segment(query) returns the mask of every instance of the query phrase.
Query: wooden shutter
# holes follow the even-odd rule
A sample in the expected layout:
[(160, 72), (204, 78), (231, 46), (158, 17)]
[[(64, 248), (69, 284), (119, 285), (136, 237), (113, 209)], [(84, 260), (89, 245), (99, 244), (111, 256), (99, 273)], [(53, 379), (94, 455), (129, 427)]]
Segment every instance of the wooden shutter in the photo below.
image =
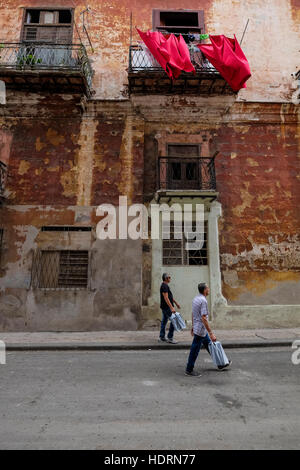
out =
[(72, 41), (72, 32), (71, 27), (57, 27), (56, 30), (56, 42), (59, 43), (65, 44), (66, 43), (71, 43)]
[(157, 9), (153, 9), (152, 12), (152, 26), (153, 30), (156, 30), (159, 25), (160, 27), (160, 14), (161, 10)]
[(201, 34), (204, 34), (205, 32), (204, 14), (204, 11), (202, 10), (200, 11), (198, 11), (198, 27), (201, 28)]
[(39, 40), (37, 41), (54, 43), (56, 39), (56, 28), (54, 27), (39, 27), (38, 30), (38, 34), (37, 38)]
[(24, 30), (24, 40), (29, 41), (35, 41), (37, 40), (38, 32), (38, 28), (36, 27), (32, 27), (26, 26)]

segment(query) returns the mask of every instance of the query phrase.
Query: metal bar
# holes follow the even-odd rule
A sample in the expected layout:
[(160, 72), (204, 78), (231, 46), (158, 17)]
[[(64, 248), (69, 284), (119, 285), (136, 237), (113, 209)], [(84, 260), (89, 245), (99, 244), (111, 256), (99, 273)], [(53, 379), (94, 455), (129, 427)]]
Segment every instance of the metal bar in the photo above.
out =
[(248, 18), (243, 34), (240, 42), (240, 46), (242, 44), (244, 36), (248, 26), (249, 20)]

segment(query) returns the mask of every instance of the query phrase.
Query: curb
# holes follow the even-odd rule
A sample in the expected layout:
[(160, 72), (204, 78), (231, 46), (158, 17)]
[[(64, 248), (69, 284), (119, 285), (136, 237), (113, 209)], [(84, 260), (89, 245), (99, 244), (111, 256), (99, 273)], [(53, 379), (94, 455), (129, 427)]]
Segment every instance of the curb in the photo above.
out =
[[(168, 344), (144, 344), (134, 343), (128, 344), (106, 343), (49, 343), (45, 344), (39, 343), (32, 344), (28, 343), (6, 343), (6, 351), (77, 351), (116, 351), (131, 350), (135, 351), (150, 350), (169, 350), (173, 349), (182, 350), (189, 350), (191, 346), (191, 343), (185, 343), (187, 342), (174, 345)], [(261, 341), (226, 341), (222, 342), (223, 347), (228, 349), (251, 348), (282, 347), (291, 347), (294, 340), (290, 339), (285, 340), (267, 340), (263, 342)]]

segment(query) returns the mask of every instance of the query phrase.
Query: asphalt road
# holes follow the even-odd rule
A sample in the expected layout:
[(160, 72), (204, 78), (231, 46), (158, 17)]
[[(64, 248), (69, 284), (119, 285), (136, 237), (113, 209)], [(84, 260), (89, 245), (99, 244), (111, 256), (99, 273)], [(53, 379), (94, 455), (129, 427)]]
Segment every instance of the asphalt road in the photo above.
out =
[(228, 355), (233, 361), (232, 369), (220, 372), (215, 369), (206, 351), (201, 351), (198, 365), (204, 374), (199, 378), (185, 377), (183, 373), (188, 352), (183, 350), (165, 351), (61, 352), (12, 352), (7, 355), (7, 365), (0, 365), (0, 449), (129, 449), (300, 449), (300, 419), (299, 395), (300, 387), (300, 366), (292, 365), (290, 348), (229, 350)]

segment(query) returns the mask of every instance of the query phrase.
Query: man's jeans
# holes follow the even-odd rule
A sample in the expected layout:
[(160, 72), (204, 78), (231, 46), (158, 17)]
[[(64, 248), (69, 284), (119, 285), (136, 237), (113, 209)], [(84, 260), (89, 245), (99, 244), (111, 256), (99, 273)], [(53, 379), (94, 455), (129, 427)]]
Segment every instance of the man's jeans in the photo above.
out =
[[(167, 323), (170, 318), (172, 313), (170, 307), (169, 309), (163, 310), (162, 311), (162, 317), (160, 333), (160, 338), (163, 339), (165, 338), (165, 331)], [(174, 334), (174, 327), (172, 323), (171, 321), (168, 333), (168, 339), (172, 339)]]
[(204, 336), (204, 337), (194, 334), (194, 338), (192, 343), (190, 352), (186, 369), (188, 372), (192, 372), (201, 347), (205, 347), (208, 352), (209, 352), (208, 346), (211, 341), (209, 335)]

